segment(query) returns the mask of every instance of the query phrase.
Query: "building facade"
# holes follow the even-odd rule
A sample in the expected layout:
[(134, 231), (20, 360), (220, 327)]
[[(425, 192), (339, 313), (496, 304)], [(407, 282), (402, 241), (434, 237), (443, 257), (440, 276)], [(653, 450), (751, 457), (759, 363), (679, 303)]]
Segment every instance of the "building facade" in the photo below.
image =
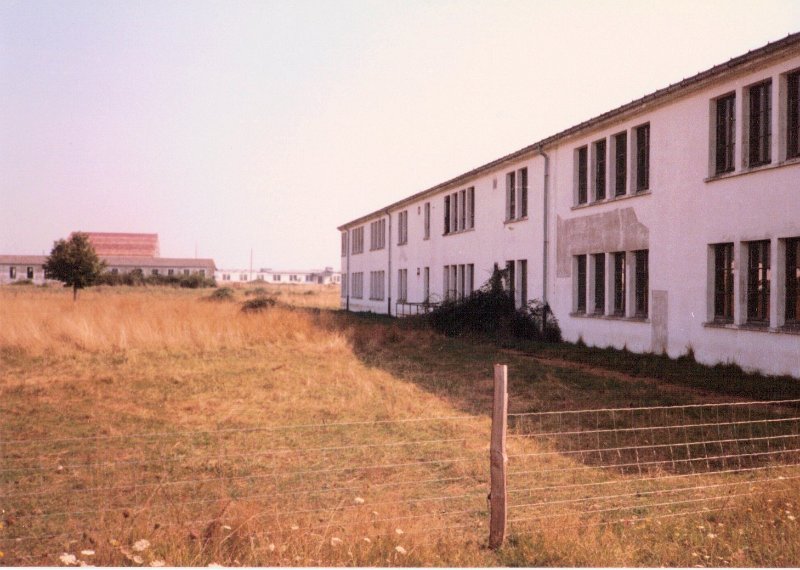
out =
[(339, 284), (341, 280), (341, 275), (331, 267), (327, 267), (323, 270), (275, 270), (268, 268), (262, 268), (257, 270), (241, 269), (218, 269), (215, 273), (216, 282), (224, 285), (243, 284), (255, 282), (264, 283), (298, 285), (318, 285)]
[(630, 103), (340, 227), (342, 248), (342, 307), (398, 315), (417, 310), (419, 303), (467, 295), (486, 281), (495, 266), (509, 269), (518, 305), (535, 298), (548, 302), (559, 321), (565, 340), (677, 356), (693, 351), (699, 361), (708, 364), (732, 362), (763, 373), (800, 375), (800, 34), (795, 34)]

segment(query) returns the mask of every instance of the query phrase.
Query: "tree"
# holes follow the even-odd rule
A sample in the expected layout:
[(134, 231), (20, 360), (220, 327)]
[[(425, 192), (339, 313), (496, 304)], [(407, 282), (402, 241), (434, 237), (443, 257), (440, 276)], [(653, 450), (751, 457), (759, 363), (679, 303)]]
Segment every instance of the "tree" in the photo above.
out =
[(61, 281), (67, 286), (73, 288), (73, 300), (76, 300), (78, 289), (90, 286), (95, 283), (105, 267), (105, 263), (99, 259), (86, 234), (74, 232), (68, 240), (60, 240), (55, 242), (52, 250), (44, 265), (45, 275), (49, 278)]

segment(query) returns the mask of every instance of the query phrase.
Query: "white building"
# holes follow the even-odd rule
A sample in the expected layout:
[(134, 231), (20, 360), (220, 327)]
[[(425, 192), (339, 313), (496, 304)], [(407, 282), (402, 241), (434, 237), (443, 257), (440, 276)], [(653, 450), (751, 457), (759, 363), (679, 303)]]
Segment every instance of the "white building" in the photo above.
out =
[(216, 281), (221, 285), (244, 284), (256, 281), (265, 283), (299, 285), (340, 284), (341, 276), (339, 272), (334, 271), (332, 267), (327, 267), (323, 270), (275, 270), (267, 268), (262, 268), (257, 270), (241, 269), (220, 269), (215, 272)]
[(679, 356), (691, 349), (702, 363), (732, 362), (764, 373), (800, 375), (800, 34), (794, 34), (606, 113), (339, 227), (342, 243), (342, 306), (350, 310), (397, 314), (416, 310), (415, 303), (468, 294), (487, 280), (495, 265), (512, 268), (517, 303), (536, 298), (549, 302), (567, 340)]

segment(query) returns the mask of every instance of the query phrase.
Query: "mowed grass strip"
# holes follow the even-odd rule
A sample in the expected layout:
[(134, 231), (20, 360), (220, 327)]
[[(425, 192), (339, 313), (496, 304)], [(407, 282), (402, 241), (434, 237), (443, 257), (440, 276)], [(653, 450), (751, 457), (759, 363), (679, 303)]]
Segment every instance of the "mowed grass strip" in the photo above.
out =
[[(506, 352), (480, 340), (448, 339), (400, 322), (321, 309), (338, 306), (338, 289), (273, 289), (259, 293), (277, 297), (277, 307), (249, 315), (239, 310), (250, 289), (237, 289), (232, 301), (207, 301), (208, 293), (155, 288), (87, 290), (75, 304), (63, 290), (0, 290), (0, 354), (2, 358), (2, 506), (6, 514), (0, 544), (7, 564), (57, 564), (64, 552), (90, 564), (145, 565), (162, 561), (171, 565), (498, 565), (797, 565), (796, 482), (786, 478), (761, 494), (726, 501), (727, 510), (693, 514), (690, 502), (669, 511), (653, 506), (664, 497), (645, 493), (660, 489), (621, 469), (605, 469), (582, 457), (559, 452), (535, 460), (511, 459), (510, 487), (530, 490), (512, 494), (511, 505), (550, 505), (512, 508), (512, 520), (551, 514), (552, 519), (512, 523), (510, 543), (497, 553), (486, 550), (488, 443), (493, 361), (510, 364), (511, 411), (708, 401), (709, 394), (682, 385), (545, 363), (514, 347)], [(603, 483), (605, 496), (644, 492), (637, 504), (618, 499), (567, 503), (565, 499), (597, 490), (578, 487), (554, 492), (540, 487)], [(521, 438), (511, 441), (511, 453), (522, 454), (566, 450), (564, 442)], [(701, 476), (704, 485), (733, 483), (732, 475)], [(394, 422), (402, 418), (457, 418), (427, 422)], [(140, 551), (133, 547), (143, 538), (149, 545)]]

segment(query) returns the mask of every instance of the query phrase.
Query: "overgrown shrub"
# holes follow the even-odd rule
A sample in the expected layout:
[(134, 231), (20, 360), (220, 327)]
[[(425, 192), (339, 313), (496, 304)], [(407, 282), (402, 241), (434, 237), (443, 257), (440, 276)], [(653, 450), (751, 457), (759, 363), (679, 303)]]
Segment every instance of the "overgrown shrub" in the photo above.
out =
[(277, 304), (274, 298), (263, 296), (259, 296), (245, 301), (242, 305), (242, 311), (246, 313), (263, 311), (273, 307)]
[(536, 300), (531, 301), (521, 308), (516, 308), (513, 294), (508, 286), (508, 271), (496, 269), (491, 278), (479, 289), (464, 299), (445, 301), (428, 314), (420, 317), (432, 328), (449, 336), (476, 335), (487, 336), (497, 339), (513, 337), (551, 342), (561, 342), (561, 333), (557, 321), (548, 305)]
[(263, 296), (267, 296), (268, 292), (266, 288), (261, 286), (246, 290), (245, 292), (245, 296), (257, 296), (255, 297)]
[(196, 289), (197, 288), (209, 288), (216, 287), (216, 283), (214, 279), (201, 276), (199, 273), (193, 273), (189, 275), (153, 275), (145, 276), (141, 269), (135, 269), (129, 272), (119, 273), (104, 272), (99, 278), (97, 282), (99, 284), (113, 286), (142, 286), (146, 285), (153, 286), (167, 286)]
[(226, 287), (222, 287), (212, 292), (206, 299), (213, 301), (226, 301), (233, 300), (235, 296), (233, 289)]
[(10, 285), (15, 286), (30, 286), (34, 284), (32, 280), (30, 279), (23, 279), (15, 281)]

